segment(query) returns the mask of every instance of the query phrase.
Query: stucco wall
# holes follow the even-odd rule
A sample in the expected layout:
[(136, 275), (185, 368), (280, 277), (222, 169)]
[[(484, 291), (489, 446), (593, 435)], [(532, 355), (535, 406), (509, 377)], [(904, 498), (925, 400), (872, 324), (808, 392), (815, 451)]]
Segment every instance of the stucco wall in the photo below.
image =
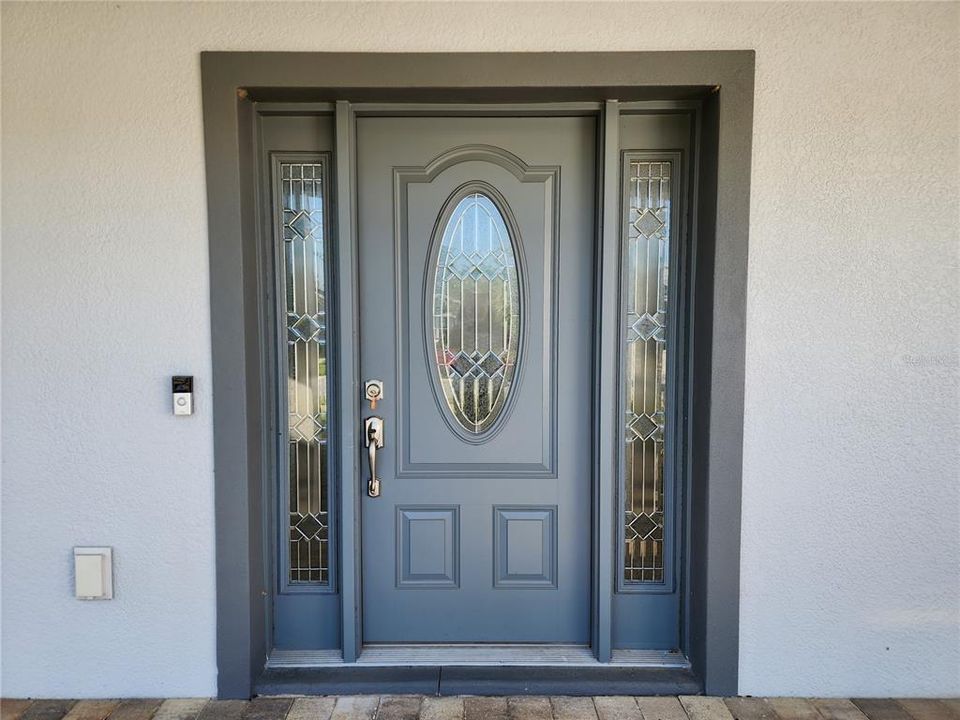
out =
[[(960, 495), (958, 491), (958, 4), (487, 4), (110, 4), (4, 4), (2, 10), (3, 490), (2, 693), (7, 696), (203, 695), (215, 692), (212, 446), (207, 242), (198, 53), (202, 50), (545, 50), (756, 49), (757, 67), (748, 317), (740, 668), (742, 693), (895, 695), (960, 694)], [(71, 548), (75, 543), (115, 546), (117, 594), (113, 603), (82, 603), (71, 598)], [(196, 416), (184, 420), (170, 415), (168, 381), (173, 373), (194, 373), (199, 391)]]

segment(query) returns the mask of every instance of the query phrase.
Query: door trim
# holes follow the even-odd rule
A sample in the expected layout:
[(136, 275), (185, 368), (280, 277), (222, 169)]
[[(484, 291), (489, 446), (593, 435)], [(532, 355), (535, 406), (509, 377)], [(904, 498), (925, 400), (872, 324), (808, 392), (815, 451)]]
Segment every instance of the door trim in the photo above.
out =
[[(270, 608), (267, 554), (270, 543), (260, 513), (266, 492), (266, 452), (264, 366), (259, 331), (260, 280), (257, 255), (255, 119), (257, 102), (337, 102), (337, 157), (352, 155), (352, 108), (343, 101), (389, 103), (523, 103), (518, 112), (531, 112), (530, 103), (671, 102), (699, 103), (699, 189), (692, 226), (698, 249), (692, 340), (691, 477), (686, 570), (693, 599), (685, 608), (689, 658), (708, 693), (737, 692), (739, 616), (739, 570), (747, 250), (754, 71), (753, 51), (602, 53), (201, 53), (209, 231), (215, 475), (218, 696), (248, 698), (267, 655)], [(343, 297), (356, 298), (354, 217), (352, 163), (338, 163), (336, 173), (338, 233), (353, 240), (336, 259)], [(341, 398), (355, 398), (357, 303), (341, 302)], [(359, 569), (343, 564), (344, 658), (358, 655)], [(610, 553), (604, 567), (598, 565), (596, 643), (601, 660), (609, 651), (600, 640), (609, 631), (613, 571)], [(344, 555), (356, 549), (356, 484), (345, 481), (342, 488), (341, 527), (355, 529), (340, 538)], [(614, 543), (611, 497), (601, 492), (597, 509), (599, 540)], [(345, 478), (357, 477), (356, 437), (345, 433), (341, 463)], [(357, 401), (341, 404), (347, 427), (356, 427)], [(615, 472), (605, 451), (597, 460), (601, 473)], [(607, 220), (600, 226), (605, 240), (616, 231)], [(608, 350), (601, 350), (597, 362), (609, 360)], [(611, 290), (608, 282), (600, 287), (603, 298)]]

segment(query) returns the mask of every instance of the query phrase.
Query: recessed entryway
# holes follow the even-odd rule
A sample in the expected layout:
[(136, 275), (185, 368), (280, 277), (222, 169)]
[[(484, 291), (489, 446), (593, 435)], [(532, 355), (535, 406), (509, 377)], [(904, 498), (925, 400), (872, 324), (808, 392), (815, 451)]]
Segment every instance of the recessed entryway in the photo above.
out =
[[(324, 654), (341, 647), (338, 579), (345, 573), (360, 575), (361, 663), (388, 656), (393, 664), (521, 664), (610, 663), (591, 636), (600, 619), (592, 598), (601, 564), (614, 567), (612, 651), (640, 653), (640, 664), (675, 666), (682, 649), (684, 451), (686, 447), (687, 289), (693, 283), (688, 236), (696, 104), (666, 106), (528, 106), (521, 118), (511, 105), (356, 107), (348, 114), (354, 150), (345, 160), (337, 151), (337, 112), (287, 104), (281, 114), (262, 104), (258, 117), (265, 261), (265, 340), (278, 339), (266, 361), (276, 371), (274, 471), (277, 527), (271, 667), (288, 666), (284, 652)], [(357, 270), (346, 283), (333, 262), (348, 239), (331, 220), (345, 201), (356, 207)], [(359, 488), (359, 552), (341, 553), (343, 488)], [(600, 417), (613, 417), (615, 474), (602, 479), (596, 471)], [(594, 512), (604, 482), (621, 510), (612, 518), (615, 541), (598, 545), (595, 538), (608, 532)], [(617, 160), (613, 206), (597, 207), (604, 183), (598, 151), (607, 146)], [(614, 268), (601, 268), (601, 214), (616, 221)], [(338, 333), (337, 312), (352, 302), (344, 286), (356, 288), (358, 337)], [(353, 442), (360, 450), (359, 477), (346, 478), (333, 462)], [(354, 200), (334, 191), (332, 179), (346, 161), (356, 184)], [(597, 306), (597, 286), (612, 269), (619, 284), (612, 306)], [(613, 373), (595, 365), (604, 332), (617, 348)], [(338, 362), (344, 343), (359, 357), (358, 375)], [(359, 401), (359, 425), (346, 425), (338, 409)], [(601, 121), (616, 114), (616, 133), (603, 133)], [(343, 386), (364, 388), (361, 397), (343, 397)]]
[[(709, 443), (723, 436), (707, 413), (715, 323), (712, 287), (718, 111), (715, 83), (654, 91), (587, 80), (571, 57), (578, 85), (477, 91), (474, 76), (460, 91), (406, 90), (345, 89), (328, 103), (323, 89), (297, 94), (247, 84), (239, 104), (244, 205), (251, 210), (242, 229), (249, 273), (242, 282), (251, 344), (243, 352), (260, 370), (243, 422), (262, 428), (256, 492), (248, 494), (260, 552), (251, 554), (265, 627), (250, 616), (254, 656), (269, 657), (268, 669), (433, 667), (481, 671), (515, 666), (596, 668), (598, 681), (617, 669), (685, 671), (693, 683), (731, 626), (706, 626), (702, 602), (713, 602), (704, 542), (724, 529), (705, 520)], [(361, 60), (338, 79), (313, 68), (336, 86), (364, 65)], [(233, 601), (221, 593), (223, 622), (231, 623)], [(232, 490), (218, 487), (218, 507), (228, 508)], [(218, 478), (230, 466), (218, 440)], [(228, 432), (231, 417), (219, 412), (218, 432)], [(235, 468), (247, 479), (255, 467)], [(228, 666), (239, 656), (219, 655)]]

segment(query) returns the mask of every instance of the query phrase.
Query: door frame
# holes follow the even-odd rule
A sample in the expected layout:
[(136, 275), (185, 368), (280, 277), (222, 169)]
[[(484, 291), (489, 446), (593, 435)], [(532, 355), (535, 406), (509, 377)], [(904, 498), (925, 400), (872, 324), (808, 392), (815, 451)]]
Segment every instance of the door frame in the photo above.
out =
[[(594, 138), (600, 135), (599, 125), (603, 107), (601, 103), (541, 103), (523, 104), (483, 103), (479, 104), (467, 103), (350, 103), (342, 101), (335, 104), (337, 116), (346, 115), (352, 129), (357, 126), (357, 121), (368, 118), (417, 118), (444, 119), (461, 117), (476, 118), (531, 118), (535, 120), (551, 118), (590, 118), (595, 124)], [(348, 617), (349, 608), (345, 606), (342, 623), (342, 631), (344, 638), (354, 627), (357, 657), (362, 650), (381, 645), (377, 642), (364, 643), (362, 580), (363, 548), (358, 540), (353, 559), (358, 576), (357, 591), (357, 603), (360, 609), (355, 618)], [(555, 427), (552, 432), (553, 438), (547, 443), (547, 433), (543, 434), (543, 441), (552, 448), (544, 456), (539, 467), (531, 461), (533, 468), (520, 471), (525, 478), (558, 478), (560, 453), (556, 436), (558, 431)], [(558, 315), (555, 306), (552, 319), (544, 318), (544, 338), (553, 338), (546, 347), (554, 346), (550, 352), (554, 365), (551, 382), (542, 384), (543, 392), (554, 398), (548, 402), (555, 408), (557, 404), (557, 379), (559, 368), (556, 358), (557, 332), (562, 319)], [(539, 175), (549, 175), (555, 187), (561, 187), (560, 176), (567, 171), (549, 163), (545, 165), (536, 165), (514, 170), (525, 174), (524, 183)], [(415, 470), (408, 457), (404, 460), (404, 451), (398, 450), (395, 456), (397, 460), (395, 473), (389, 477), (400, 479), (404, 477), (421, 477), (428, 472), (444, 474), (444, 470)], [(479, 470), (459, 470), (454, 473), (458, 478), (494, 478), (513, 477), (514, 472), (508, 463), (506, 469), (499, 468), (486, 472)], [(592, 650), (597, 650), (597, 638), (602, 635), (602, 631), (597, 628), (595, 608), (596, 600), (592, 591), (590, 595), (591, 611), (587, 626)], [(581, 533), (584, 541), (589, 543), (592, 550), (598, 546), (594, 532), (598, 524), (588, 506), (583, 514), (591, 526)], [(590, 436), (589, 459), (591, 467), (589, 492), (592, 499), (596, 496), (597, 474), (593, 467), (595, 463), (594, 438)], [(596, 197), (592, 197), (594, 216), (591, 220), (591, 249), (595, 257), (599, 236)], [(411, 168), (402, 168), (404, 177), (408, 172), (419, 179), (421, 174), (433, 176), (434, 158), (425, 163), (429, 172), (418, 166)], [(528, 267), (524, 260), (524, 250), (522, 245), (515, 248), (521, 282), (526, 282), (528, 278), (524, 271)], [(551, 270), (559, 270), (559, 235), (553, 239), (557, 244), (549, 248)], [(591, 552), (589, 558), (590, 591), (598, 585), (596, 570), (595, 553)], [(545, 292), (555, 302), (558, 297), (560, 282), (559, 277), (552, 277), (553, 288)], [(600, 158), (596, 157), (594, 174), (589, 179), (591, 186), (595, 191), (600, 180), (596, 171), (600, 166)], [(398, 447), (401, 443), (400, 437), (407, 435), (398, 419), (395, 432)], [(410, 657), (417, 656), (417, 642), (397, 643), (412, 650)], [(552, 222), (560, 225), (560, 204), (553, 210)], [(393, 397), (403, 404), (399, 387), (401, 381), (398, 377)], [(595, 346), (593, 329), (586, 331), (584, 339)], [(517, 364), (518, 379), (523, 372), (524, 361), (522, 355)], [(469, 152), (472, 157), (490, 157), (474, 148)], [(344, 642), (344, 660), (353, 662), (356, 658), (349, 655)], [(591, 292), (595, 283), (595, 277), (591, 272), (589, 279)], [(355, 232), (351, 233), (355, 252), (358, 242)], [(554, 510), (554, 527), (556, 527), (557, 505), (550, 505)], [(445, 222), (444, 215), (436, 224), (442, 228)], [(357, 497), (357, 513), (360, 513), (361, 497)], [(591, 390), (590, 395), (591, 401), (595, 400), (596, 390)], [(511, 503), (503, 505), (495, 503), (494, 507), (508, 508)], [(520, 237), (519, 232), (510, 231), (515, 239)], [(590, 371), (592, 377), (597, 369), (591, 364)], [(493, 646), (505, 644), (501, 641), (488, 643)], [(442, 646), (447, 643), (424, 643), (428, 645)], [(587, 302), (593, 303), (595, 299), (592, 292)], [(561, 203), (558, 195), (552, 199), (554, 203)], [(591, 428), (595, 420), (591, 414), (589, 421)], [(500, 159), (510, 154), (505, 149)], [(344, 561), (349, 562), (349, 556), (344, 554)], [(351, 184), (351, 190), (356, 192), (355, 184)], [(397, 408), (398, 418), (403, 411)], [(458, 157), (462, 158), (466, 155), (458, 153)], [(351, 490), (344, 488), (349, 496)], [(341, 232), (340, 240), (346, 235)], [(397, 255), (394, 262), (400, 262)], [(470, 645), (485, 643), (464, 643)], [(529, 158), (519, 158), (520, 162)], [(436, 467), (444, 467), (441, 462)], [(345, 496), (344, 503), (349, 502)], [(509, 218), (506, 224), (511, 225)]]
[[(209, 52), (201, 54), (209, 232), (215, 477), (218, 696), (248, 698), (269, 651), (272, 539), (263, 518), (272, 480), (269, 461), (273, 441), (262, 418), (271, 411), (267, 383), (272, 383), (262, 345), (262, 278), (258, 262), (256, 164), (256, 103), (305, 102), (336, 103), (336, 157), (352, 159), (336, 165), (336, 211), (337, 237), (348, 238), (335, 259), (342, 300), (338, 312), (341, 399), (340, 426), (356, 428), (359, 418), (356, 342), (356, 241), (352, 192), (354, 102), (375, 113), (380, 103), (466, 103), (514, 103), (515, 112), (542, 112), (551, 103), (600, 105), (604, 138), (598, 261), (599, 306), (613, 307), (618, 293), (619, 233), (619, 154), (615, 143), (619, 109), (632, 102), (695, 102), (698, 108), (698, 191), (690, 228), (697, 253), (692, 309), (687, 548), (686, 652), (707, 693), (736, 694), (739, 651), (739, 571), (747, 250), (754, 71), (753, 51), (602, 53), (255, 53)], [(617, 542), (613, 499), (618, 441), (614, 413), (599, 413), (595, 427), (594, 649), (601, 661), (608, 660), (615, 552), (598, 552), (598, 546)], [(359, 652), (359, 567), (345, 562), (341, 568), (344, 660), (353, 661)], [(599, 329), (596, 361), (600, 395), (614, 397), (618, 348), (615, 322)], [(357, 483), (342, 482), (340, 526), (343, 556), (359, 551)], [(344, 432), (340, 449), (341, 477), (357, 478), (359, 454), (353, 434)]]

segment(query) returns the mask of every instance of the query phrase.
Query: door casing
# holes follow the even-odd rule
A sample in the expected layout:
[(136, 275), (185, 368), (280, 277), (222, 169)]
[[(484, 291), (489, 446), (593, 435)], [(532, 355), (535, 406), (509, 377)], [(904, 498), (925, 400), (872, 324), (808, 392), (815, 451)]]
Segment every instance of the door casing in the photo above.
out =
[[(367, 112), (398, 112), (369, 102), (537, 102), (537, 107), (513, 104), (511, 112), (544, 112), (544, 101), (581, 103), (593, 113), (601, 102), (607, 138), (624, 103), (656, 99), (665, 110), (681, 99), (698, 105), (700, 158), (699, 195), (691, 225), (698, 256), (693, 311), (690, 465), (689, 580), (693, 600), (686, 607), (687, 651), (708, 692), (737, 692), (740, 490), (745, 294), (754, 57), (751, 51), (665, 53), (501, 54), (203, 53), (202, 64), (210, 237), (216, 526), (219, 696), (247, 697), (268, 650), (270, 537), (261, 515), (270, 481), (268, 439), (263, 423), (268, 376), (259, 341), (261, 282), (257, 263), (255, 161), (256, 102), (272, 101), (272, 111), (284, 112), (277, 102), (336, 101), (337, 155), (353, 155), (352, 116), (358, 107), (341, 98), (363, 103)], [(619, 164), (608, 146), (603, 153), (604, 183), (598, 303), (603, 307), (617, 293), (608, 271), (617, 264), (618, 235), (617, 208)], [(595, 555), (595, 648), (602, 661), (609, 653), (610, 600), (613, 572), (611, 552)], [(356, 397), (355, 303), (340, 303), (341, 397)], [(604, 448), (597, 457), (596, 534), (611, 541), (614, 466)], [(359, 647), (357, 569), (343, 565), (344, 659), (355, 657)], [(337, 225), (340, 238), (353, 238), (350, 162), (337, 167)], [(601, 394), (617, 375), (603, 370), (614, 367), (616, 348), (610, 332), (599, 338), (597, 361)], [(355, 245), (351, 243), (336, 259), (343, 297), (355, 297)], [(356, 442), (348, 432), (342, 440), (341, 471), (344, 478), (356, 478)], [(341, 521), (343, 528), (356, 528), (350, 496), (358, 485), (344, 482)], [(355, 427), (358, 407), (345, 402), (340, 416), (344, 427)], [(342, 553), (357, 550), (357, 534), (342, 533)], [(598, 437), (608, 437), (613, 416), (600, 419)]]

